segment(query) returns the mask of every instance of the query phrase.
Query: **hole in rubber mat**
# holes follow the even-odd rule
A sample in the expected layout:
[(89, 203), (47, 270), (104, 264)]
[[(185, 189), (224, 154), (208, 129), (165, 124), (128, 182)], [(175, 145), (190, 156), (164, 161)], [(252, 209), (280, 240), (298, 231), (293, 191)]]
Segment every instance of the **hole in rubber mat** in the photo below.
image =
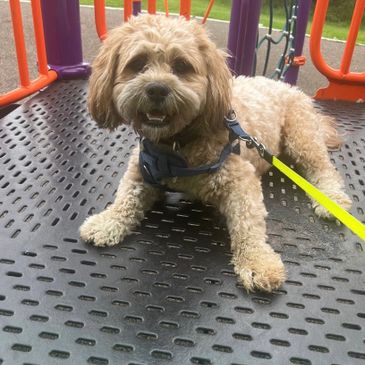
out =
[(32, 347), (28, 345), (22, 344), (17, 344), (19, 343), (15, 344), (10, 348), (15, 351), (26, 352), (30, 352), (32, 349)]
[(59, 338), (59, 334), (55, 333), (48, 332), (44, 331), (44, 332), (39, 333), (39, 337), (44, 339), (51, 340), (55, 340)]
[(4, 328), (3, 326), (3, 331), (6, 332), (11, 333), (15, 333), (17, 334), (22, 333), (23, 329), (19, 327), (9, 326), (5, 326)]
[(290, 363), (297, 365), (312, 365), (312, 362), (310, 360), (297, 357), (294, 357), (290, 358)]
[(211, 360), (205, 358), (197, 357), (192, 357), (190, 360), (191, 363), (195, 365), (211, 365), (213, 364)]
[[(74, 350), (88, 364), (112, 364), (110, 352), (114, 345), (113, 355), (130, 365), (153, 362), (178, 364), (184, 351), (191, 351), (186, 361), (198, 365), (223, 363), (219, 359), (237, 365), (244, 355), (252, 365), (270, 362), (306, 365), (320, 363), (320, 357), (339, 353), (338, 364), (364, 360), (363, 342), (359, 335), (364, 328), (361, 322), (365, 316), (361, 303), (365, 293), (360, 284), (364, 282), (364, 257), (357, 240), (340, 225), (319, 219), (313, 213), (309, 201), (301, 191), (272, 170), (263, 179), (264, 194), (268, 209), (268, 237), (274, 249), (282, 254), (288, 273), (288, 281), (272, 295), (245, 293), (230, 264), (229, 244), (225, 222), (212, 207), (190, 201), (178, 194), (168, 193), (165, 201), (155, 206), (138, 229), (119, 246), (97, 249), (80, 241), (77, 228), (88, 214), (99, 212), (112, 202), (120, 179), (126, 167), (126, 158), (136, 141), (132, 132), (124, 128), (112, 133), (99, 130), (85, 112), (85, 83), (75, 80), (75, 84), (59, 82), (52, 87), (52, 101), (47, 91), (41, 93), (43, 100), (20, 108), (0, 126), (9, 136), (1, 140), (0, 165), (0, 186), (3, 198), (0, 207), (0, 229), (1, 233), (0, 276), (6, 284), (0, 288), (0, 317), (8, 322), (0, 330), (0, 354), (11, 333), (21, 337), (11, 343), (18, 355), (35, 354), (47, 344), (48, 363), (71, 362)], [(344, 122), (343, 129), (356, 130), (356, 135), (349, 134), (342, 151), (332, 153), (331, 157), (343, 175), (354, 201), (353, 213), (362, 218), (364, 204), (363, 153), (365, 146), (363, 119), (359, 118), (361, 129), (354, 129), (354, 123), (340, 110), (336, 110)], [(62, 331), (52, 328), (53, 323), (63, 323)], [(97, 353), (86, 353), (87, 349), (98, 349)], [(76, 99), (81, 104), (73, 110)], [(299, 345), (306, 353), (297, 351)], [(262, 336), (267, 339), (263, 345)]]
[(162, 350), (155, 350), (151, 351), (151, 356), (157, 359), (162, 360), (171, 360), (173, 358), (173, 354), (171, 352)]
[(107, 365), (109, 364), (109, 360), (108, 359), (92, 356), (88, 358), (87, 361), (88, 364), (97, 365)]
[(53, 350), (49, 352), (49, 356), (54, 358), (61, 359), (66, 359), (70, 358), (70, 354), (71, 355), (69, 352), (57, 350)]

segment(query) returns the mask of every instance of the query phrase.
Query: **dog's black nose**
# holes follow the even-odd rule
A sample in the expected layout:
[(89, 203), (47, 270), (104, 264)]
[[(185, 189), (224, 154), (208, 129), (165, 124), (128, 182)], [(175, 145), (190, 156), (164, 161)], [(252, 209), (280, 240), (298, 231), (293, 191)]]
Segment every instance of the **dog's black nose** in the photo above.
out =
[(162, 103), (166, 97), (167, 97), (170, 92), (170, 89), (166, 86), (160, 83), (156, 82), (150, 82), (146, 87), (146, 93), (151, 100), (156, 103)]

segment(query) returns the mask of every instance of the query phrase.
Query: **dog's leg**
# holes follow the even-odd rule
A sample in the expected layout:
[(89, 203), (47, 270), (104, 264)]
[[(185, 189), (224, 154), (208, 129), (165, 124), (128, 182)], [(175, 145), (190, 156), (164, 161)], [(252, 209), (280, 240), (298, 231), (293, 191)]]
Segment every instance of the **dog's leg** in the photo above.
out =
[(87, 218), (80, 228), (80, 235), (83, 240), (91, 242), (96, 246), (110, 246), (118, 244), (127, 235), (141, 222), (144, 216), (144, 212), (150, 208), (160, 195), (160, 191), (144, 183), (141, 175), (139, 169), (137, 156), (132, 156), (127, 170), (120, 183), (114, 203), (105, 210), (100, 213)]
[[(330, 198), (345, 209), (349, 210), (352, 204), (351, 200), (345, 192), (343, 179), (330, 160), (326, 144), (332, 144), (338, 137), (334, 128), (331, 124), (329, 118), (322, 115), (316, 112), (311, 104), (304, 95), (299, 95), (299, 100), (293, 102), (287, 117), (284, 128), (284, 141), (287, 152), (303, 169), (307, 179)], [(312, 200), (312, 204), (316, 214), (321, 217), (328, 218), (332, 217), (330, 213), (316, 201)]]
[(265, 218), (267, 213), (264, 205), (260, 179), (255, 173), (255, 169), (248, 161), (244, 161), (238, 155), (231, 155), (219, 172), (201, 180), (200, 189), (197, 193), (200, 198), (216, 205), (226, 218), (231, 240), (231, 247), (233, 255), (232, 261), (234, 265), (234, 270), (248, 292), (257, 289), (270, 292), (279, 287), (285, 279), (285, 269), (280, 257), (266, 242), (266, 227)]

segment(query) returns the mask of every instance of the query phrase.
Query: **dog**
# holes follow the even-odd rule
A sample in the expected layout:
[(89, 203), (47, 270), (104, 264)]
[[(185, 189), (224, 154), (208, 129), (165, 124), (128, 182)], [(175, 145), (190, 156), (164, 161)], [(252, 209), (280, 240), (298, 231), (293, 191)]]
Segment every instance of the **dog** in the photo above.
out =
[[(345, 192), (343, 180), (330, 161), (327, 148), (339, 147), (340, 139), (331, 119), (315, 111), (311, 99), (295, 87), (265, 78), (232, 77), (226, 62), (228, 55), (214, 44), (203, 27), (195, 21), (155, 15), (140, 15), (110, 32), (94, 62), (89, 84), (88, 107), (92, 116), (100, 127), (112, 130), (125, 123), (131, 125), (138, 133), (158, 146), (177, 150), (192, 167), (216, 162), (230, 135), (223, 121), (229, 110), (234, 110), (243, 128), (261, 142), (274, 154), (286, 153), (302, 168), (307, 179), (345, 209), (350, 209), (351, 201)], [(258, 290), (270, 292), (280, 287), (286, 278), (285, 268), (280, 257), (267, 242), (265, 218), (267, 214), (264, 204), (260, 178), (270, 165), (242, 143), (240, 154), (230, 154), (218, 171), (189, 177), (165, 178), (162, 183), (169, 189), (185, 192), (202, 201), (215, 205), (226, 218), (231, 241), (232, 261), (236, 275), (248, 292)], [(139, 148), (136, 148), (118, 188), (114, 203), (100, 213), (87, 218), (80, 228), (80, 238), (97, 246), (115, 246), (140, 223), (146, 213), (163, 193), (161, 189), (144, 181), (139, 164)], [(314, 212), (320, 217), (329, 218), (329, 212), (313, 201)]]

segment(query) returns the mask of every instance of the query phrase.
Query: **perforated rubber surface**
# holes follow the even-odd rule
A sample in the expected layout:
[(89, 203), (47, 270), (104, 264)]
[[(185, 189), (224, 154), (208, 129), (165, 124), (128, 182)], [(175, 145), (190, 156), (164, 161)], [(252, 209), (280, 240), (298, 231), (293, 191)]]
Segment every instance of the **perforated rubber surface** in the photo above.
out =
[[(141, 227), (117, 247), (98, 249), (79, 241), (78, 228), (87, 215), (100, 211), (112, 200), (137, 137), (126, 128), (110, 134), (98, 129), (86, 113), (86, 81), (56, 83), (0, 121), (0, 364), (17, 365), (91, 364), (96, 365), (196, 364), (200, 365), (283, 364), (365, 364), (365, 256), (360, 240), (341, 225), (319, 219), (313, 214), (307, 196), (276, 172), (272, 171), (264, 177), (265, 200), (269, 211), (268, 224), (269, 241), (282, 256), (288, 271), (288, 281), (274, 295), (256, 294), (248, 295), (237, 282), (230, 261), (229, 241), (224, 221), (212, 207), (188, 201), (181, 195), (171, 193), (148, 214)], [(365, 192), (365, 110), (362, 104), (322, 103), (319, 107), (337, 118), (346, 132), (346, 142), (341, 151), (332, 154), (333, 159), (345, 178), (348, 191), (354, 200), (353, 213), (364, 222)]]

